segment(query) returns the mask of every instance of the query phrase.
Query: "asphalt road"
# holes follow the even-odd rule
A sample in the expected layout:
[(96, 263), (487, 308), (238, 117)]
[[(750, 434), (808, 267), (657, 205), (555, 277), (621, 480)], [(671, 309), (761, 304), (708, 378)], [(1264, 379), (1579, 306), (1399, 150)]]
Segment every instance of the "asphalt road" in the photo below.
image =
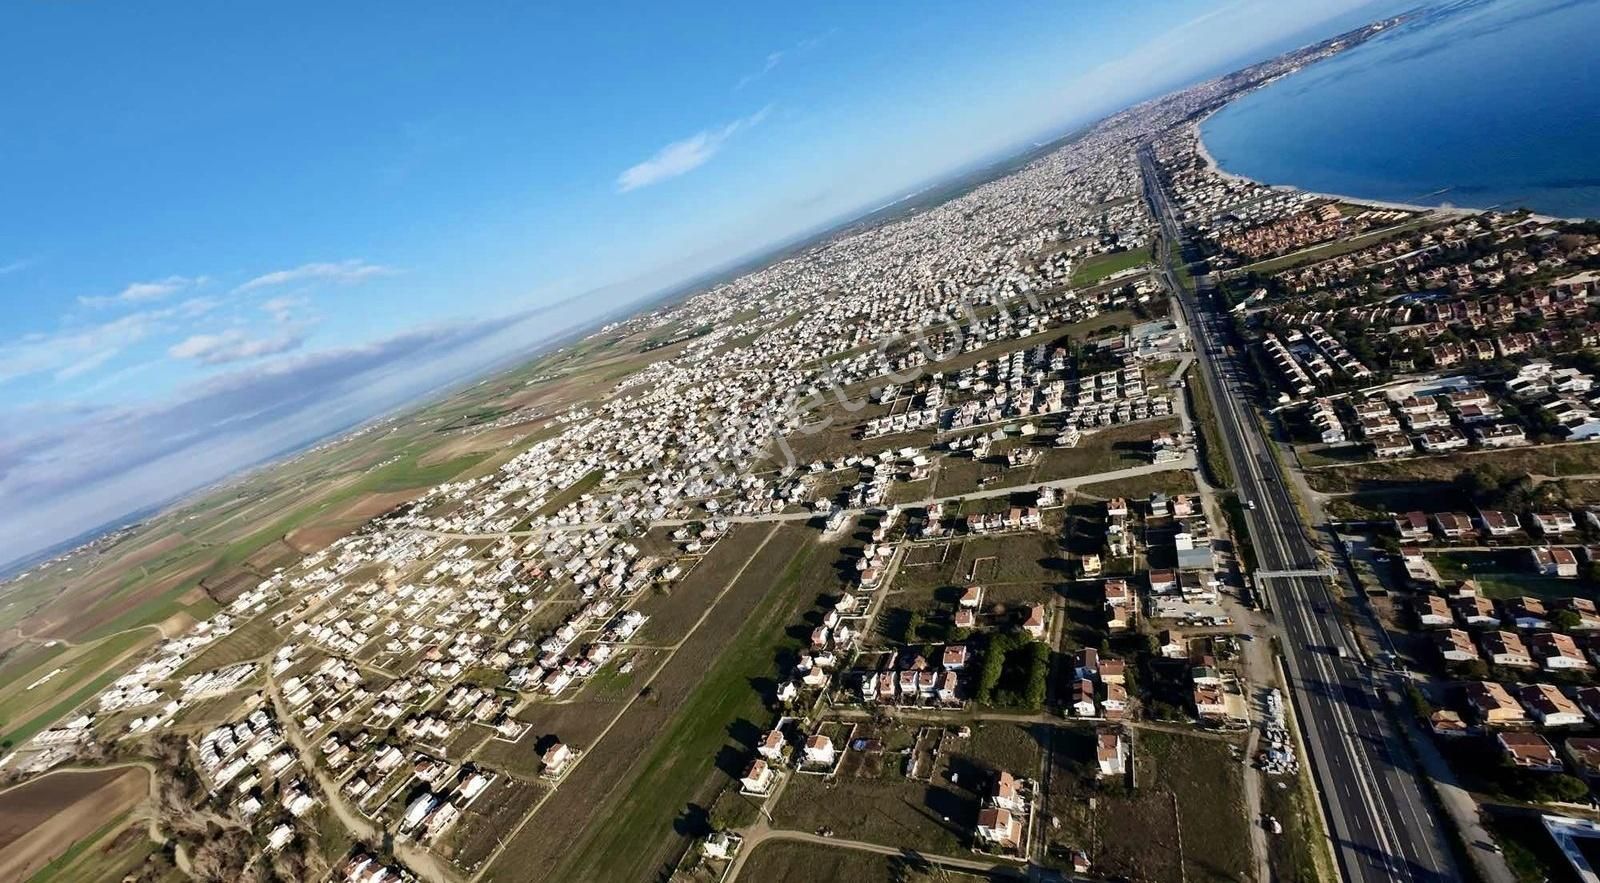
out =
[[(1287, 576), (1260, 580), (1258, 586), (1275, 612), (1294, 709), (1309, 754), (1342, 879), (1354, 881), (1437, 881), (1459, 880), (1447, 833), (1428, 802), (1418, 768), (1388, 714), (1382, 691), (1399, 689), (1388, 674), (1369, 669), (1334, 606), (1334, 593), (1351, 590), (1324, 577)], [(1179, 296), (1194, 339), (1201, 379), (1214, 405), (1240, 499), (1255, 504), (1245, 514), (1260, 571), (1301, 571), (1326, 569), (1308, 535), (1275, 456), (1248, 402), (1254, 367), (1236, 358), (1229, 346), (1229, 320), (1212, 307), (1209, 279), (1200, 278), (1193, 295), (1180, 287), (1170, 262), (1162, 270)], [(1149, 198), (1166, 241), (1184, 242), (1148, 151), (1140, 152)]]

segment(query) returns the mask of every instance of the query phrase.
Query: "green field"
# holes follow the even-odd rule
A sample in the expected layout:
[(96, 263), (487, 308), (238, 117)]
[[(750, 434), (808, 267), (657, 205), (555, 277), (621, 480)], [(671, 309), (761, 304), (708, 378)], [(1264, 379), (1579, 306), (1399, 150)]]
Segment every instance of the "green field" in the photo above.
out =
[(1593, 587), (1576, 578), (1549, 577), (1533, 572), (1531, 558), (1525, 550), (1492, 552), (1448, 551), (1430, 557), (1441, 577), (1452, 580), (1475, 580), (1484, 596), (1500, 599), (1527, 595), (1546, 599), (1556, 599), (1576, 596), (1594, 597)]
[(588, 473), (549, 499), (535, 514), (539, 516), (546, 516), (553, 515), (569, 504), (575, 501), (584, 494), (594, 489), (601, 481), (603, 474), (601, 470), (596, 469)]
[(1234, 478), (1222, 444), (1220, 427), (1217, 416), (1204, 383), (1198, 372), (1192, 372), (1185, 390), (1189, 398), (1192, 414), (1196, 423), (1199, 437), (1198, 442), (1208, 481), (1217, 488), (1227, 488), (1233, 486)]
[(1151, 252), (1147, 246), (1138, 249), (1101, 254), (1090, 257), (1074, 268), (1071, 284), (1079, 287), (1092, 285), (1107, 277), (1126, 270), (1151, 263)]
[[(49, 726), (88, 699), (121, 674), (121, 667), (112, 667), (112, 662), (130, 650), (153, 643), (160, 636), (153, 630), (138, 630), (115, 635), (86, 648), (75, 648), (67, 654), (47, 659), (0, 688), (0, 740), (18, 744)], [(28, 685), (58, 666), (66, 669), (35, 689), (27, 690)], [(62, 697), (41, 710), (39, 704), (54, 697)]]
[(734, 634), (664, 731), (655, 737), (643, 766), (627, 788), (627, 796), (592, 830), (581, 844), (573, 844), (555, 879), (566, 880), (631, 880), (646, 876), (657, 852), (642, 846), (662, 844), (673, 837), (675, 819), (706, 787), (720, 749), (729, 742), (729, 726), (741, 720), (768, 726), (771, 719), (764, 694), (753, 687), (753, 681), (773, 677), (775, 652), (798, 647), (798, 640), (786, 633), (802, 611), (813, 605), (817, 592), (828, 586), (838, 547), (811, 542), (809, 529), (786, 526), (779, 531), (804, 533), (805, 542), (765, 587), (766, 595), (740, 630)]

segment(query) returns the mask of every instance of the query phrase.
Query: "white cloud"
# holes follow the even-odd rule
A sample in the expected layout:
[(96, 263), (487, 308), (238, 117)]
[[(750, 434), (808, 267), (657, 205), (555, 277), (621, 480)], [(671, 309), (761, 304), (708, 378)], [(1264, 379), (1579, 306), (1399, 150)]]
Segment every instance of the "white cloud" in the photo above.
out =
[(64, 365), (55, 372), (54, 376), (57, 381), (69, 380), (88, 373), (98, 368), (119, 354), (121, 350), (117, 348), (109, 348), (90, 353), (82, 358)]
[(264, 288), (302, 282), (327, 281), (342, 284), (351, 284), (377, 277), (396, 274), (396, 269), (371, 263), (361, 259), (351, 259), (337, 262), (314, 262), (287, 269), (270, 272), (251, 279), (236, 288), (235, 293), (247, 292)]
[(0, 276), (9, 275), (32, 266), (36, 261), (32, 258), (25, 258), (16, 260), (0, 265)]
[(763, 67), (759, 70), (741, 77), (734, 87), (736, 91), (759, 79), (769, 73), (781, 63), (786, 55), (785, 51), (775, 51), (768, 54), (765, 60)]
[(10, 341), (0, 342), (0, 384), (38, 373), (52, 372), (59, 381), (75, 378), (103, 364), (128, 347), (142, 340), (163, 326), (176, 313), (172, 307), (167, 309), (138, 311), (105, 323), (71, 328), (52, 333), (32, 333)]
[(717, 128), (704, 130), (688, 138), (666, 145), (650, 158), (623, 171), (617, 179), (616, 186), (619, 191), (625, 193), (685, 174), (703, 165), (716, 154), (727, 140), (742, 130), (758, 125), (769, 114), (769, 106), (750, 116), (739, 119)]
[(207, 283), (210, 279), (206, 276), (190, 277), (175, 275), (161, 279), (131, 283), (115, 295), (78, 297), (78, 302), (86, 306), (99, 307), (122, 303), (142, 303), (165, 298), (175, 293), (199, 287)]
[(173, 358), (194, 360), (209, 365), (223, 364), (282, 353), (298, 348), (304, 339), (291, 333), (268, 338), (253, 338), (238, 329), (232, 329), (214, 334), (195, 334), (169, 348), (168, 353)]
[(295, 313), (308, 305), (310, 301), (304, 297), (286, 295), (272, 298), (260, 303), (261, 310), (267, 313), (278, 323), (287, 323), (295, 319)]

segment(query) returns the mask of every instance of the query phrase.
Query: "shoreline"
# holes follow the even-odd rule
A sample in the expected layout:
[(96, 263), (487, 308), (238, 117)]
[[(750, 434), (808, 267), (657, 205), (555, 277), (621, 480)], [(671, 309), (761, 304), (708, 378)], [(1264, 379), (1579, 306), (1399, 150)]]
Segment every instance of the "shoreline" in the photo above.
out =
[[(1451, 205), (1431, 205), (1365, 198), (1349, 195), (1308, 190), (1289, 184), (1268, 184), (1224, 169), (1207, 148), (1201, 130), (1203, 124), (1228, 104), (1224, 103), (1188, 125), (1196, 146), (1196, 151), (1210, 172), (1226, 180), (1255, 185), (1282, 192), (1304, 193), (1316, 197), (1376, 208), (1423, 213), (1434, 213), (1455, 218), (1466, 217), (1493, 211), (1508, 213), (1512, 211), (1501, 208), (1481, 208)], [(1581, 223), (1589, 219), (1557, 216), (1530, 211), (1529, 218), (1542, 223), (1564, 222)]]
[(1312, 196), (1383, 209), (1424, 213), (1438, 212), (1455, 216), (1468, 216), (1490, 210), (1455, 206), (1439, 206), (1366, 198), (1308, 190), (1291, 185), (1282, 184), (1278, 185), (1268, 184), (1224, 169), (1206, 146), (1201, 131), (1201, 126), (1223, 107), (1218, 107), (1199, 119), (1189, 124), (1196, 146), (1196, 151), (1210, 172), (1227, 180), (1261, 186), (1273, 190), (1308, 194)]

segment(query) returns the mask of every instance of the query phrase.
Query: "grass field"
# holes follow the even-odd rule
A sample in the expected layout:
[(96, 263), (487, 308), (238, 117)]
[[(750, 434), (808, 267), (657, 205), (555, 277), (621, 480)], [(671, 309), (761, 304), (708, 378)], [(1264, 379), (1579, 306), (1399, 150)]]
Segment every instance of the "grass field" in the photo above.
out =
[[(19, 744), (83, 703), (121, 673), (120, 660), (157, 641), (160, 635), (151, 628), (112, 636), (94, 644), (72, 648), (57, 656), (52, 656), (0, 687), (0, 741)], [(57, 667), (65, 669), (46, 682), (29, 691), (28, 686)]]
[(731, 781), (730, 768), (719, 769), (718, 756), (743, 753), (749, 746), (729, 742), (731, 729), (741, 724), (760, 728), (770, 724), (766, 695), (752, 684), (774, 675), (775, 653), (797, 641), (788, 633), (799, 612), (814, 605), (818, 590), (838, 588), (837, 577), (828, 585), (838, 549), (815, 543), (814, 533), (803, 527), (783, 527), (778, 534), (803, 543), (781, 569), (753, 568), (746, 576), (755, 578), (766, 596), (703, 677), (668, 729), (660, 734), (650, 755), (625, 796), (564, 865), (563, 879), (635, 879), (659, 854), (638, 847), (674, 841), (674, 831), (681, 831), (680, 815), (689, 811), (710, 776), (724, 783)]
[(1481, 593), (1490, 598), (1510, 598), (1528, 595), (1546, 599), (1553, 599), (1577, 596), (1593, 597), (1593, 588), (1579, 579), (1542, 576), (1531, 571), (1531, 559), (1525, 550), (1508, 550), (1499, 552), (1446, 551), (1429, 557), (1442, 578), (1453, 580), (1471, 579), (1477, 582)]
[(1600, 444), (1582, 443), (1538, 446), (1497, 451), (1467, 452), (1399, 461), (1375, 461), (1352, 465), (1307, 470), (1307, 479), (1314, 490), (1330, 493), (1356, 492), (1365, 494), (1406, 489), (1426, 490), (1430, 485), (1441, 485), (1456, 482), (1468, 469), (1487, 468), (1504, 475), (1537, 475), (1544, 476), (1585, 475), (1600, 472)]
[(1234, 479), (1221, 442), (1220, 429), (1215, 411), (1204, 384), (1196, 371), (1184, 390), (1189, 398), (1192, 414), (1196, 423), (1199, 437), (1198, 441), (1203, 463), (1208, 479), (1213, 486), (1220, 488), (1232, 487)]
[(1114, 274), (1151, 263), (1151, 254), (1148, 246), (1137, 249), (1091, 256), (1073, 269), (1071, 285), (1079, 287), (1092, 285)]
[[(640, 879), (674, 860), (686, 837), (704, 830), (706, 810), (724, 785), (738, 775), (760, 730), (772, 722), (766, 706), (777, 659), (810, 633), (810, 626), (799, 623), (801, 613), (814, 610), (820, 595), (841, 587), (839, 545), (818, 543), (816, 532), (796, 524), (773, 528), (763, 546), (761, 533), (744, 542), (749, 563), (724, 597), (711, 608), (708, 618), (683, 642), (652, 683), (649, 695), (639, 698), (603, 739), (588, 747), (591, 755), (568, 777), (489, 870), (489, 879), (528, 879), (527, 867), (540, 867), (539, 879)], [(704, 590), (688, 585), (700, 579), (719, 588), (741, 571), (736, 565), (695, 571), (674, 593), (686, 602)], [(706, 601), (689, 605), (704, 610)]]

